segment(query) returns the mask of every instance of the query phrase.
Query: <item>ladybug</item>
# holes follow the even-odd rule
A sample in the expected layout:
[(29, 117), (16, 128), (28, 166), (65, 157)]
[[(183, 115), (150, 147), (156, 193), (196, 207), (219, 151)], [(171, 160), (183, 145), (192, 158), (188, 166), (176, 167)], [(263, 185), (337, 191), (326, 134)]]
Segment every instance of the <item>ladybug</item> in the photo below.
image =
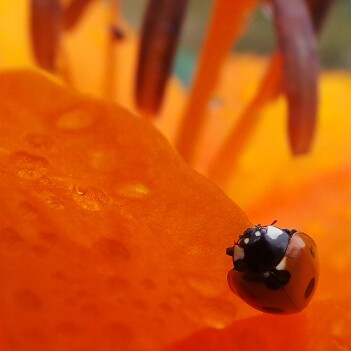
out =
[(233, 246), (227, 249), (227, 255), (232, 256), (234, 268), (228, 272), (227, 278), (230, 289), (237, 294), (249, 305), (263, 312), (278, 314), (287, 314), (299, 312), (305, 308), (311, 300), (317, 285), (319, 273), (319, 268), (316, 244), (312, 238), (306, 234), (293, 229), (281, 229), (273, 225), (276, 221), (267, 226), (257, 225), (246, 229)]

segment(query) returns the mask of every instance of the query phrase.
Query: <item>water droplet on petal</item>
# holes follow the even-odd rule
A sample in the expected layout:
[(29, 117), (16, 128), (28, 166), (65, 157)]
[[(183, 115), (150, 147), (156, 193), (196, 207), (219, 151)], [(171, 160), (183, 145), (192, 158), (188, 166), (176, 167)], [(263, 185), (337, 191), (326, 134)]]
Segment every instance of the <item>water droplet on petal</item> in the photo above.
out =
[(129, 183), (120, 183), (115, 186), (114, 190), (116, 195), (123, 197), (132, 198), (142, 198), (146, 196), (150, 193), (150, 189), (145, 185), (141, 183), (137, 182), (133, 182)]
[(60, 334), (62, 334), (70, 338), (74, 337), (78, 334), (79, 330), (79, 328), (76, 323), (69, 321), (64, 321), (59, 323), (58, 323), (56, 327), (56, 331)]
[(218, 287), (210, 278), (206, 279), (206, 278), (193, 277), (187, 281), (189, 285), (194, 291), (202, 296), (207, 297), (212, 297), (217, 296), (221, 292)]
[(76, 187), (73, 196), (74, 201), (85, 211), (94, 212), (100, 211), (103, 207), (109, 205), (110, 202), (106, 194), (99, 190), (94, 188), (87, 188)]
[(130, 288), (130, 284), (128, 280), (124, 278), (117, 275), (113, 275), (113, 276), (107, 278), (105, 282), (107, 287), (113, 291), (113, 293), (120, 293), (124, 294)]
[(45, 335), (41, 330), (34, 328), (30, 328), (23, 331), (23, 337), (25, 340), (25, 342), (28, 346), (28, 342), (30, 344), (37, 345), (41, 344), (46, 340), (46, 336)]
[(151, 279), (146, 278), (142, 280), (141, 283), (142, 286), (149, 290), (154, 290), (156, 289), (156, 285), (154, 281)]
[(57, 210), (61, 210), (64, 209), (64, 205), (62, 201), (57, 198), (56, 196), (52, 195), (48, 195), (45, 197), (45, 201), (49, 207), (53, 208)]
[(31, 147), (39, 151), (45, 152), (51, 149), (53, 145), (53, 140), (48, 135), (37, 133), (34, 133), (26, 135), (25, 140), (28, 144)]
[(75, 190), (78, 195), (84, 195), (87, 191), (85, 188), (78, 186), (77, 187), (76, 185)]
[(42, 257), (48, 254), (49, 252), (48, 248), (42, 245), (32, 245), (30, 248), (33, 253), (38, 257)]
[(24, 241), (22, 237), (17, 231), (12, 228), (5, 228), (1, 230), (0, 231), (0, 246), (4, 251), (8, 253), (12, 250), (17, 249)]
[(134, 334), (133, 334), (132, 330), (123, 323), (117, 322), (112, 322), (106, 325), (102, 329), (102, 334), (105, 342), (109, 345), (109, 349), (114, 349), (118, 350), (125, 349), (129, 349), (128, 345), (133, 339)]
[(222, 320), (212, 316), (205, 316), (204, 320), (207, 325), (215, 329), (224, 329), (229, 323), (228, 324), (222, 321)]
[(78, 198), (74, 198), (74, 199), (76, 202), (83, 210), (91, 212), (96, 212), (100, 210), (101, 210), (101, 206), (94, 198), (90, 197), (85, 197), (80, 199)]
[(83, 316), (90, 319), (91, 318), (96, 318), (98, 317), (100, 313), (99, 308), (96, 304), (92, 303), (86, 303), (81, 306), (80, 311)]
[(33, 220), (37, 218), (38, 216), (37, 210), (29, 203), (25, 201), (18, 203), (18, 212), (22, 217), (25, 220)]
[(43, 241), (45, 243), (50, 245), (58, 243), (60, 240), (59, 236), (57, 234), (49, 232), (39, 232), (38, 235), (39, 239)]
[(173, 313), (173, 308), (170, 304), (166, 303), (160, 303), (159, 306), (162, 311), (163, 312), (167, 314), (171, 313), (172, 311)]
[(70, 279), (67, 277), (66, 273), (59, 271), (57, 271), (52, 274), (52, 278), (54, 278), (54, 279), (59, 281), (63, 283), (68, 283)]
[(28, 180), (33, 180), (38, 179), (44, 176), (47, 172), (49, 164), (46, 158), (32, 155), (25, 152), (18, 152), (12, 155), (11, 162), (18, 177)]
[(9, 152), (8, 151), (8, 150), (0, 146), (0, 156), (7, 156)]
[(227, 301), (222, 299), (208, 299), (208, 302), (205, 304), (206, 308), (202, 312), (202, 317), (205, 323), (211, 327), (217, 329), (222, 329), (226, 327), (232, 323), (237, 313), (235, 308)]
[(95, 151), (91, 156), (91, 163), (94, 168), (99, 169), (104, 162), (105, 154), (103, 151)]
[(20, 289), (22, 290), (18, 290), (14, 295), (14, 298), (18, 305), (21, 307), (25, 310), (30, 311), (36, 311), (42, 308), (42, 302), (41, 300), (36, 294), (29, 290), (25, 289)]
[(121, 242), (117, 240), (110, 238), (99, 238), (92, 246), (92, 250), (94, 257), (94, 267), (100, 274), (108, 276), (115, 276), (118, 271), (120, 273), (121, 266), (119, 265), (122, 263), (124, 264), (130, 260), (131, 256), (129, 251), (127, 247)]
[(117, 240), (109, 238), (101, 238), (95, 242), (94, 247), (97, 253), (102, 257), (107, 260), (111, 260), (115, 262), (115, 263), (128, 261), (130, 259), (130, 255), (129, 251), (124, 244)]
[(88, 114), (85, 110), (77, 108), (78, 109), (73, 109), (69, 111), (68, 111), (59, 117), (56, 123), (57, 127), (64, 130), (68, 130), (73, 131), (78, 130), (89, 127), (95, 122), (96, 118), (93, 114)]

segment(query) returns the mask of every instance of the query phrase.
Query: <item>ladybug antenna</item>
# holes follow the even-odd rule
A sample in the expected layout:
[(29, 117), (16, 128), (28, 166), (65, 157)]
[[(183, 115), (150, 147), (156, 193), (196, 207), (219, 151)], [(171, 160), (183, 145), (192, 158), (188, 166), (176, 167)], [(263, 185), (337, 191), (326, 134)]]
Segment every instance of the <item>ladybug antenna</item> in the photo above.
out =
[[(273, 220), (271, 224), (268, 224), (271, 226), (275, 224), (276, 222), (277, 224), (277, 220)], [(259, 227), (266, 227), (269, 225), (264, 225), (258, 224)]]

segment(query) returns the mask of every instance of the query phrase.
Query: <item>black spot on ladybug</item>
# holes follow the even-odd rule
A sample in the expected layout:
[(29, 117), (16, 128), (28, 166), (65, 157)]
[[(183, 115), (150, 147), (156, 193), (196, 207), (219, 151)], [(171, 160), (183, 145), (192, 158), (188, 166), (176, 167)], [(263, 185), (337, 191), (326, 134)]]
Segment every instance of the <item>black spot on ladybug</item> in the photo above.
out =
[(305, 299), (309, 298), (309, 297), (313, 291), (315, 286), (315, 277), (313, 277), (308, 284), (304, 295)]
[(286, 312), (282, 309), (277, 307), (264, 306), (263, 305), (262, 310), (268, 313), (281, 314)]
[(310, 248), (310, 252), (312, 257), (315, 258), (316, 255), (314, 246), (311, 246)]
[(268, 273), (270, 274), (264, 280), (265, 284), (269, 289), (273, 290), (277, 290), (281, 288), (288, 283), (291, 277), (291, 275), (289, 271), (285, 270), (274, 270)]

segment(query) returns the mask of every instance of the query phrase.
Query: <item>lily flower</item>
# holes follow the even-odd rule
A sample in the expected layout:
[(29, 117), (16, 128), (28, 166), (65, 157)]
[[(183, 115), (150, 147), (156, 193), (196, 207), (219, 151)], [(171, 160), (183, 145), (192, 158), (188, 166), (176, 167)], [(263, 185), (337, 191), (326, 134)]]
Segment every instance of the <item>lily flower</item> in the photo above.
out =
[[(315, 40), (332, 1), (274, 0), (270, 2), (277, 34), (277, 48), (271, 59), (249, 55), (229, 55), (229, 49), (244, 31), (248, 16), (258, 5), (257, 0), (238, 2), (216, 0), (192, 87), (188, 93), (170, 71), (188, 1), (150, 1), (141, 33), (136, 33), (120, 15), (118, 1), (29, 1), (4, 2), (0, 7), (0, 113), (0, 311), (0, 349), (29, 351), (152, 350), (346, 350), (351, 348), (351, 284), (348, 278), (351, 268), (351, 239), (348, 232), (351, 204), (349, 141), (351, 126), (347, 113), (351, 108), (348, 92), (351, 87), (351, 75), (342, 71), (321, 72), (319, 79)], [(225, 276), (234, 266), (224, 251), (253, 223), (271, 223), (275, 218), (281, 228), (295, 228), (312, 235), (318, 247), (321, 271), (318, 287), (310, 305), (300, 313), (289, 315), (266, 314), (253, 309), (230, 291)]]

